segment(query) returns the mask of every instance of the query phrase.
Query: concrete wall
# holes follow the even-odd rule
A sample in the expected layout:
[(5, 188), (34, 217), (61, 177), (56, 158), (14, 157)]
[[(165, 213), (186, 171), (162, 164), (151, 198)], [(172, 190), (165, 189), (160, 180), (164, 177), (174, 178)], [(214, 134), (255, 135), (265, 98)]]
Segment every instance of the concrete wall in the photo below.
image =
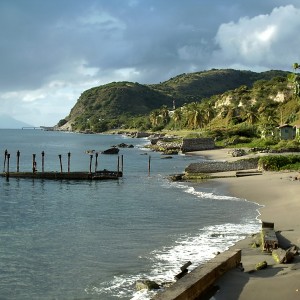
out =
[(156, 295), (152, 300), (193, 300), (198, 297), (202, 295), (213, 285), (216, 280), (229, 270), (234, 268), (238, 266), (241, 261), (241, 251), (242, 250), (238, 249), (234, 251), (226, 251), (218, 255), (203, 266), (198, 267), (186, 275), (164, 291)]
[(204, 161), (197, 163), (193, 163), (188, 166), (185, 170), (186, 173), (211, 173), (222, 172), (233, 171), (242, 170), (253, 169), (257, 169), (258, 165), (258, 162), (259, 158), (252, 158), (248, 159), (241, 159), (236, 161), (230, 162), (224, 161), (226, 162), (218, 161)]
[(211, 138), (192, 138), (188, 139), (187, 138), (183, 139), (181, 148), (182, 152), (187, 152), (205, 150), (215, 149), (215, 144), (213, 139)]

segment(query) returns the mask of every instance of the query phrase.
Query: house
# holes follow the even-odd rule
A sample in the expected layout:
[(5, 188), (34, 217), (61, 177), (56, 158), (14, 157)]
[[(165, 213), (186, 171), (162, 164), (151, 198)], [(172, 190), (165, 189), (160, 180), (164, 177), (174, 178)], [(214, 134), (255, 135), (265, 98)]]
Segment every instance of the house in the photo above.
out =
[(282, 140), (290, 140), (295, 139), (296, 135), (296, 130), (295, 126), (289, 125), (290, 124), (285, 124), (278, 127), (277, 126), (279, 138)]

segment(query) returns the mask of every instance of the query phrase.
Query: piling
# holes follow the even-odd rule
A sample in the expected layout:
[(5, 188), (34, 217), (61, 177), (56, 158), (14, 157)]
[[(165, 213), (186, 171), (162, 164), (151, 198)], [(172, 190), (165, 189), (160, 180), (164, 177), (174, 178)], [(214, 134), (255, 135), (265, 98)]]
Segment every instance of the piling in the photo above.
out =
[(123, 166), (124, 160), (123, 159), (123, 155), (121, 155), (121, 171), (123, 175)]
[(6, 164), (7, 155), (8, 153), (7, 148), (4, 153), (4, 161), (3, 170), (3, 174), (5, 172)]
[(19, 168), (20, 156), (20, 152), (18, 149), (17, 154), (17, 172), (19, 172)]
[(42, 171), (44, 174), (44, 159), (45, 153), (43, 150), (41, 154), (42, 156)]
[(60, 168), (61, 174), (63, 172), (62, 163), (62, 155), (58, 155), (60, 163)]
[(117, 170), (119, 173), (120, 169), (120, 159), (118, 155), (117, 162)]
[(10, 154), (8, 153), (6, 154), (7, 158), (7, 168), (6, 177), (8, 180), (9, 176), (9, 166)]
[(68, 152), (68, 173), (70, 173), (70, 160), (71, 154), (72, 153)]
[(33, 159), (32, 162), (32, 170), (34, 174), (36, 171), (36, 154), (32, 154)]
[(148, 175), (150, 175), (151, 169), (151, 157), (149, 154), (148, 161)]
[(92, 173), (92, 165), (93, 155), (90, 155), (90, 159), (89, 172)]
[(98, 152), (96, 152), (95, 157), (95, 172), (97, 172), (98, 162)]

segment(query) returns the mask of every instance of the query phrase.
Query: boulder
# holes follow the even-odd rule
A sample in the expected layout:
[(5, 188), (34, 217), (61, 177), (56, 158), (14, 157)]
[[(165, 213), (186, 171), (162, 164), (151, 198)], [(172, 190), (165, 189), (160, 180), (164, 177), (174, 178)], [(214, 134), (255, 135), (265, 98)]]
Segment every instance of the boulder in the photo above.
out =
[(147, 289), (148, 290), (155, 290), (160, 289), (160, 287), (156, 282), (151, 280), (146, 280), (147, 279), (143, 280), (138, 280), (136, 283), (136, 290), (140, 291), (141, 290)]
[(118, 154), (119, 153), (119, 149), (117, 147), (113, 147), (111, 148), (110, 148), (106, 150), (101, 152), (103, 154)]
[(266, 261), (262, 261), (264, 262), (259, 262), (261, 263), (256, 264), (255, 269), (258, 270), (266, 269), (268, 265)]
[(279, 248), (272, 251), (272, 256), (274, 260), (278, 263), (283, 263), (283, 264), (292, 262), (294, 258), (294, 256), (298, 254), (298, 250), (296, 246), (293, 246), (286, 250)]

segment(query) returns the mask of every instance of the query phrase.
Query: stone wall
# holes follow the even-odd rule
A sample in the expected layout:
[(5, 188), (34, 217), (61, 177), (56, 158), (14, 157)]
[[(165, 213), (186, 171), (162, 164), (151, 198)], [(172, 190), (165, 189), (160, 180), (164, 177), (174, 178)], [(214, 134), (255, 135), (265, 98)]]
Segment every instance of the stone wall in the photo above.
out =
[(197, 151), (214, 149), (215, 147), (214, 140), (211, 138), (184, 138), (182, 142), (182, 144), (181, 148), (182, 152), (188, 152)]
[(236, 171), (240, 170), (257, 169), (258, 167), (258, 162), (259, 158), (257, 157), (258, 158), (242, 159), (232, 162), (212, 161), (204, 161), (197, 163), (193, 163), (188, 166), (185, 170), (186, 173), (215, 173), (219, 172)]
[(191, 300), (200, 298), (212, 287), (216, 280), (220, 278), (224, 273), (239, 266), (241, 261), (241, 252), (240, 248), (235, 250), (228, 250), (218, 255), (214, 258), (207, 262), (204, 266), (200, 266), (196, 268), (192, 271), (176, 282), (170, 287), (164, 291), (154, 296), (153, 300)]

